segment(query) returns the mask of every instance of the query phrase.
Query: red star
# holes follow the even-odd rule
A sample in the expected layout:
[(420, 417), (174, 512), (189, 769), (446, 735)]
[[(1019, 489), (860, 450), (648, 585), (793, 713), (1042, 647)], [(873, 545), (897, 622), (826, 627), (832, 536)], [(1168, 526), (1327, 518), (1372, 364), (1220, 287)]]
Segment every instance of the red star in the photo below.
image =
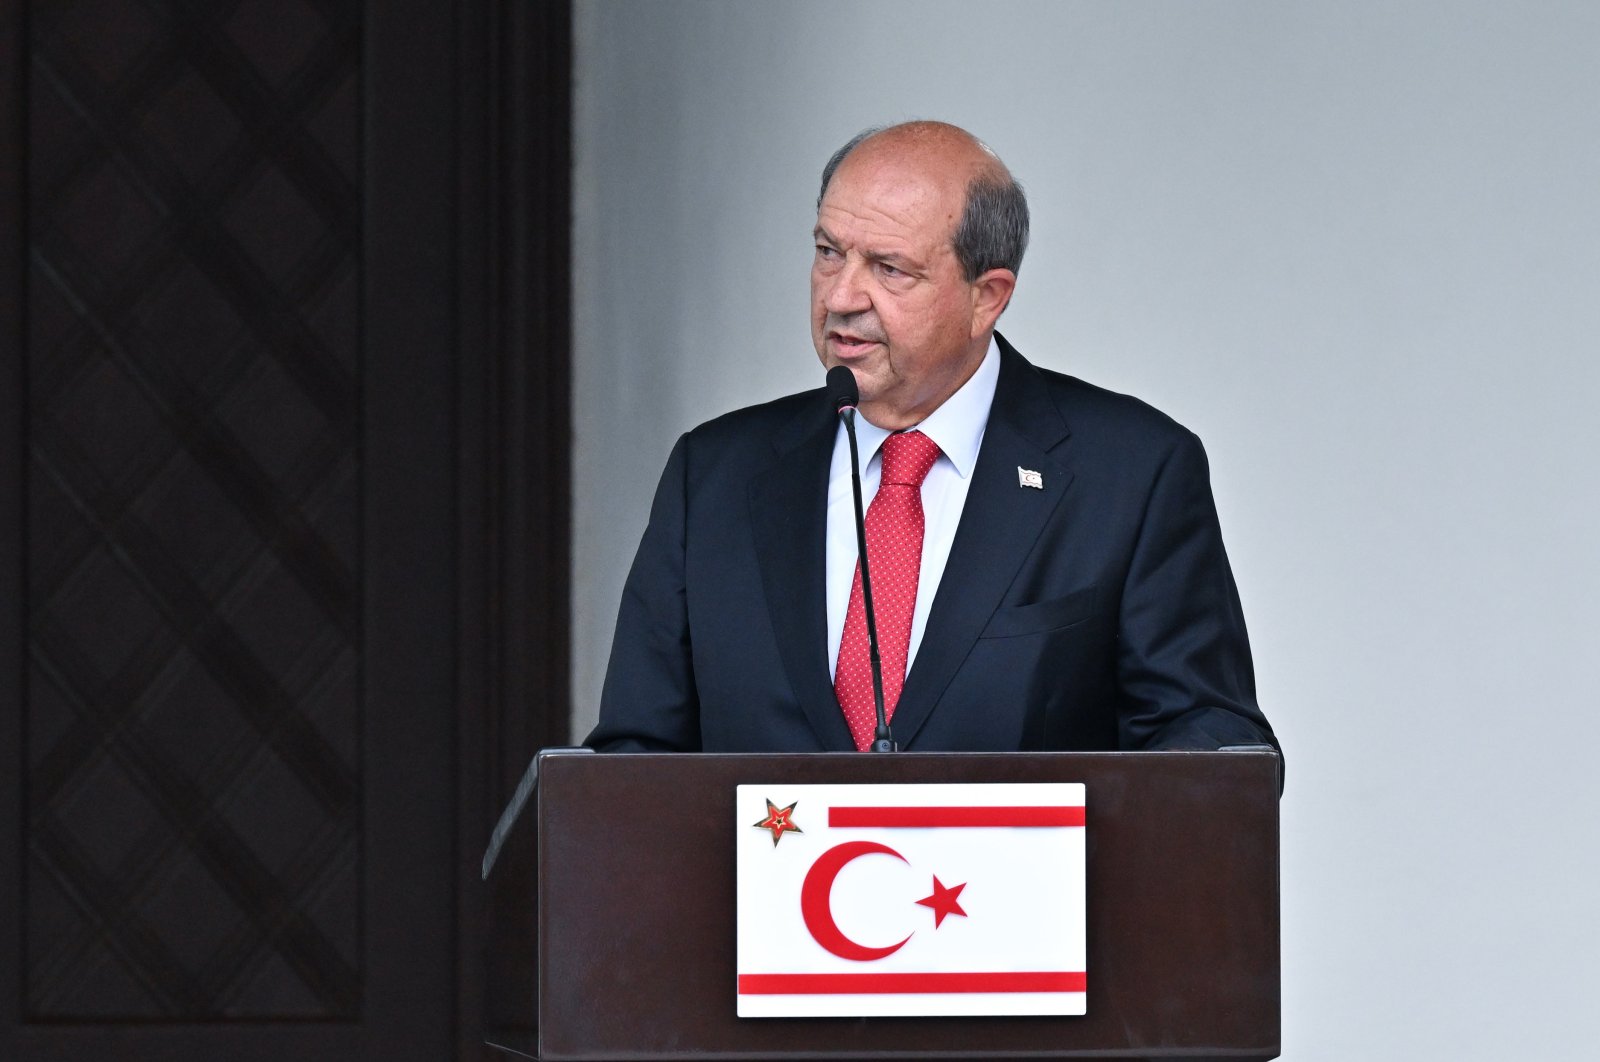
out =
[(775, 847), (785, 832), (803, 832), (791, 819), (797, 802), (780, 809), (769, 799), (765, 801), (768, 811), (767, 817), (753, 825), (757, 828), (771, 830), (773, 843)]
[(946, 915), (959, 915), (967, 918), (957, 899), (965, 886), (965, 882), (947, 889), (935, 875), (933, 881), (934, 894), (915, 902), (933, 910), (936, 918), (935, 925), (937, 930)]

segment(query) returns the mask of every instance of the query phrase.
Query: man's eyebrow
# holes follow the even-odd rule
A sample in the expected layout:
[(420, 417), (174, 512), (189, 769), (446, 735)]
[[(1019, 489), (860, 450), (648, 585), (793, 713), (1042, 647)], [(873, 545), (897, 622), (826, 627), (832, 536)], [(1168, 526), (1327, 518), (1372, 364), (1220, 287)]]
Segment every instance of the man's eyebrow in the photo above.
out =
[[(872, 262), (880, 262), (908, 272), (918, 272), (922, 267), (923, 263), (902, 253), (889, 251), (879, 251), (868, 248), (860, 250), (861, 256)], [(819, 224), (813, 229), (813, 239), (836, 248), (839, 243)]]

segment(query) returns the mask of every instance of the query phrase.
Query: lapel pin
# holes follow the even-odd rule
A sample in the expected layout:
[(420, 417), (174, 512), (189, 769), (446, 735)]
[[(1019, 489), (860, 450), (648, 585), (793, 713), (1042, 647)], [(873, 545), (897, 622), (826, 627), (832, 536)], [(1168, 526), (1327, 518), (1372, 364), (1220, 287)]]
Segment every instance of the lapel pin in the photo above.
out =
[(1029, 487), (1040, 490), (1044, 490), (1044, 483), (1042, 473), (1038, 471), (1026, 469), (1018, 465), (1017, 472), (1020, 487)]

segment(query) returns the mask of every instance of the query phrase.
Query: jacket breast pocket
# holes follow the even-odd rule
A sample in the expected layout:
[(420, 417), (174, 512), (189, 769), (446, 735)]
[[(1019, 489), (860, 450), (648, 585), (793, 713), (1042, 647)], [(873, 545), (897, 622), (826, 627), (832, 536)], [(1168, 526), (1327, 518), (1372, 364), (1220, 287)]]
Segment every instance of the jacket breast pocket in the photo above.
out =
[(981, 634), (980, 638), (1007, 638), (1048, 632), (1066, 628), (1087, 620), (1094, 612), (1095, 588), (1090, 586), (1062, 597), (997, 610)]

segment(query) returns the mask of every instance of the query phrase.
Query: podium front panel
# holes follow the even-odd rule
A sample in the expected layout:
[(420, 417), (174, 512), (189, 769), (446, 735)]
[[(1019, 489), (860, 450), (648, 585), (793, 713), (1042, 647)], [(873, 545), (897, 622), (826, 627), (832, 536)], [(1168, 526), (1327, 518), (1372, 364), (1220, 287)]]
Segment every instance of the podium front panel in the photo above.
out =
[[(547, 756), (541, 760), (538, 798), (537, 995), (537, 1051), (545, 1059), (887, 1059), (1114, 1058), (1271, 1059), (1279, 1050), (1278, 790), (1275, 757), (1269, 753), (1136, 753), (819, 755), (635, 755)], [(885, 782), (1075, 782), (1087, 785), (1087, 1015), (1068, 1017), (977, 1017), (742, 1019), (735, 1016), (734, 788), (740, 784)]]

